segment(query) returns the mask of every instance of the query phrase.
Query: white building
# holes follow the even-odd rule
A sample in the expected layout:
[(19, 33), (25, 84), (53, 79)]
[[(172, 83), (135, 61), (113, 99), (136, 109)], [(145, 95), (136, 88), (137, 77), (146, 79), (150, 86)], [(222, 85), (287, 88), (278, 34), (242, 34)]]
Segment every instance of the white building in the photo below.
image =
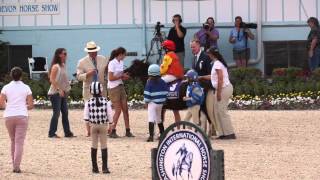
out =
[[(173, 14), (181, 14), (183, 18), (183, 24), (187, 29), (187, 34), (185, 39), (186, 51), (185, 65), (190, 66), (191, 58), (189, 43), (195, 33), (199, 29), (206, 18), (212, 16), (220, 33), (219, 46), (220, 50), (230, 65), (234, 64), (232, 57), (232, 46), (228, 42), (229, 33), (234, 24), (234, 16), (242, 16), (245, 22), (254, 22), (258, 24), (258, 29), (253, 31), (257, 39), (250, 42), (251, 52), (250, 62), (261, 69), (270, 72), (270, 68), (275, 66), (302, 65), (295, 61), (305, 61), (305, 50), (300, 41), (292, 43), (287, 41), (306, 40), (309, 30), (306, 21), (310, 16), (319, 17), (319, 0), (51, 0), (0, 0), (0, 27), (3, 31), (0, 38), (11, 43), (9, 55), (10, 67), (17, 65), (27, 67), (27, 56), (43, 56), (48, 58), (50, 62), (56, 48), (63, 47), (68, 50), (68, 66), (70, 75), (75, 72), (77, 60), (86, 55), (83, 49), (87, 41), (93, 40), (102, 47), (100, 54), (108, 56), (113, 48), (123, 46), (130, 52), (136, 52), (138, 57), (128, 57), (128, 62), (134, 58), (144, 58), (149, 48), (156, 22), (159, 21), (165, 25), (164, 32), (168, 32)], [(23, 5), (15, 10), (12, 5)], [(269, 41), (283, 41), (276, 43), (269, 43)]]

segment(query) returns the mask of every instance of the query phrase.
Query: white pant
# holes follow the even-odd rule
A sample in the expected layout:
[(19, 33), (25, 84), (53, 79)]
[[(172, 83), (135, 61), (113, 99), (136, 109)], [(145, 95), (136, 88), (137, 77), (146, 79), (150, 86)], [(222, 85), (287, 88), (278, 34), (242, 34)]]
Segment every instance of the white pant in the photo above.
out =
[(167, 83), (171, 82), (177, 79), (174, 75), (173, 75), (168, 74), (164, 75), (160, 78), (162, 79)]
[(163, 104), (157, 104), (153, 102), (149, 102), (151, 103), (148, 103), (148, 122), (157, 123), (161, 123), (161, 113)]

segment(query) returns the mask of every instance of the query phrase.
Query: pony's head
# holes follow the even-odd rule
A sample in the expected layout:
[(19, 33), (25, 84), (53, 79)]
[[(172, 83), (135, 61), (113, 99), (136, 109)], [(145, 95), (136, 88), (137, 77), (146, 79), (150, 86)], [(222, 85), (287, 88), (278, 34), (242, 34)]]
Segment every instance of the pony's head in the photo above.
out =
[(142, 60), (137, 59), (133, 60), (131, 66), (123, 71), (128, 73), (130, 77), (135, 78), (139, 78), (145, 84), (148, 78), (148, 68), (150, 64)]

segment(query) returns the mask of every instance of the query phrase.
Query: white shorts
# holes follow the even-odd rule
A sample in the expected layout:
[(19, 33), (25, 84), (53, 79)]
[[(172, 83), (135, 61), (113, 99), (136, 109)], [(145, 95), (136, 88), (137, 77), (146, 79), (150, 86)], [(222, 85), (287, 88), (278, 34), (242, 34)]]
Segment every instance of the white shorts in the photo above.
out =
[(168, 75), (164, 75), (160, 78), (163, 80), (167, 83), (171, 82), (177, 79), (174, 75), (166, 74)]
[(151, 103), (148, 103), (148, 122), (159, 123), (161, 123), (161, 112), (163, 104), (157, 104), (153, 102), (149, 102)]

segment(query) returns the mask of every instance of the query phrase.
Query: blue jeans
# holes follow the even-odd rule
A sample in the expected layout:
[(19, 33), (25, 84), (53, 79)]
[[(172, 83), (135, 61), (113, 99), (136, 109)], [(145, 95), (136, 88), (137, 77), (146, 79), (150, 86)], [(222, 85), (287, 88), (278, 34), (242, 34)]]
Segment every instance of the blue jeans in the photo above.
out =
[(67, 98), (63, 97), (59, 97), (61, 96), (58, 94), (53, 94), (55, 95), (50, 95), (50, 100), (52, 104), (53, 112), (52, 118), (51, 119), (49, 131), (49, 135), (47, 136), (51, 137), (54, 136), (57, 130), (58, 120), (60, 115), (60, 111), (61, 111), (62, 117), (62, 123), (64, 131), (65, 136), (68, 136), (72, 134), (72, 133), (70, 130), (69, 122), (68, 117), (68, 111)]
[(320, 47), (319, 49), (318, 47), (314, 49), (314, 53), (312, 57), (310, 58), (309, 59), (309, 67), (311, 71), (312, 71), (319, 67), (320, 59)]

